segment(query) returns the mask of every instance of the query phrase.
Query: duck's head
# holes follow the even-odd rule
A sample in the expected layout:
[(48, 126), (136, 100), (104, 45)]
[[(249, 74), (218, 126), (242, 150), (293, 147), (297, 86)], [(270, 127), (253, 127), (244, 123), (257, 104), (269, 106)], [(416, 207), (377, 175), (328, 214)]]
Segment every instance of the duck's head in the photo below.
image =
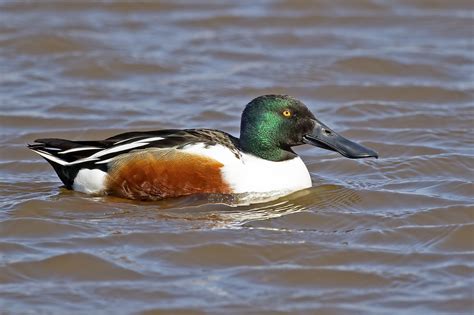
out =
[(243, 150), (266, 160), (279, 161), (290, 159), (296, 156), (291, 147), (304, 144), (309, 144), (329, 150), (335, 151), (346, 157), (355, 159), (373, 157), (378, 158), (378, 154), (372, 150), (349, 140), (338, 134), (326, 125), (319, 121), (301, 101), (286, 95), (265, 95), (253, 99), (246, 107), (242, 115), (240, 141), (240, 145)]

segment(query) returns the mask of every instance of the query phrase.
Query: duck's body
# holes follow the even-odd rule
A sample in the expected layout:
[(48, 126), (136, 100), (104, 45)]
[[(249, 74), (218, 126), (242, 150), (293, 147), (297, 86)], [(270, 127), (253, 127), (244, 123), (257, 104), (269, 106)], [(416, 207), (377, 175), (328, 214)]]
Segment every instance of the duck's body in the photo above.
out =
[[(259, 97), (248, 104), (242, 118), (241, 137), (237, 138), (219, 130), (207, 129), (163, 130), (144, 132), (131, 132), (118, 135), (101, 141), (72, 141), (60, 139), (40, 139), (28, 147), (42, 156), (51, 164), (62, 181), (67, 188), (94, 195), (113, 195), (131, 199), (152, 200), (196, 194), (227, 194), (260, 193), (278, 195), (283, 195), (299, 190), (311, 187), (311, 178), (303, 161), (291, 150), (291, 146), (302, 144), (306, 142), (341, 152), (340, 148), (334, 148), (328, 143), (315, 142), (314, 137), (321, 137), (321, 128), (332, 133), (330, 129), (318, 122), (302, 103), (290, 97), (272, 95)], [(374, 152), (351, 142), (355, 149), (362, 150), (358, 156), (348, 156), (353, 158), (375, 156)]]
[(59, 139), (39, 139), (29, 147), (45, 158), (52, 165), (67, 188), (90, 194), (101, 195), (109, 194), (134, 199), (148, 199), (153, 200), (193, 194), (237, 194), (249, 192), (262, 193), (287, 193), (310, 187), (311, 183), (310, 175), (303, 161), (297, 156), (292, 159), (276, 162), (266, 160), (240, 150), (237, 139), (222, 131), (206, 129), (190, 129), (188, 130), (164, 130), (145, 132), (126, 133), (101, 141), (71, 141)]

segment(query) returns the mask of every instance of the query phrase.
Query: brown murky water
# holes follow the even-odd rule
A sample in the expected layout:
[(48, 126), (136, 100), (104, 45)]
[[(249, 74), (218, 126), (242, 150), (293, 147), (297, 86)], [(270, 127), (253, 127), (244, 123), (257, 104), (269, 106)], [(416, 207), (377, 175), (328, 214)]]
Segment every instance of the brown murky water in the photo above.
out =
[[(295, 1), (202, 1), (120, 3), (114, 2), (27, 2), (3, 1), (0, 5), (0, 105), (1, 113), (0, 202), (0, 314), (96, 314), (213, 313), (424, 314), (473, 312), (474, 265), (473, 158), (474, 82), (474, 5), (472, 1), (417, 0)], [(219, 128), (237, 135), (242, 107), (252, 98), (265, 93), (286, 93), (302, 99), (322, 120), (345, 135), (378, 150), (382, 159), (355, 161), (312, 147), (298, 149), (313, 175), (314, 187), (270, 203), (236, 208), (194, 197), (151, 203), (134, 202), (115, 198), (95, 198), (65, 190), (48, 164), (24, 147), (35, 138), (59, 136), (74, 139), (99, 139), (130, 130), (203, 127)]]

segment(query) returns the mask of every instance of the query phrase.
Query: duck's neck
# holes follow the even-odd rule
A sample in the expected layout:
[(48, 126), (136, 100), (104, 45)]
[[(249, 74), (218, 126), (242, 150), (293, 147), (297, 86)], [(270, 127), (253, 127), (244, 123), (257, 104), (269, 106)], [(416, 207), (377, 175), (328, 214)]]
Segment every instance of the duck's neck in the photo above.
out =
[(261, 134), (257, 134), (250, 132), (241, 131), (241, 133), (239, 141), (239, 145), (242, 151), (252, 154), (260, 158), (271, 161), (275, 161), (275, 162), (288, 160), (293, 158), (297, 156), (291, 149), (290, 147), (284, 149), (280, 147), (278, 143), (276, 143), (276, 139)]

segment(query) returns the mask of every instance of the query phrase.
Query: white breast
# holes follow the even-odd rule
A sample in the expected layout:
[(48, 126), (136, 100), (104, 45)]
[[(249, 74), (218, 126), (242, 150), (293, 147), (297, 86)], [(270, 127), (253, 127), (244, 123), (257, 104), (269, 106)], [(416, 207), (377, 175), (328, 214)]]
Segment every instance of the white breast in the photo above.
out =
[(250, 154), (243, 153), (240, 159), (235, 156), (229, 149), (221, 145), (217, 145), (206, 147), (201, 144), (187, 145), (183, 150), (187, 152), (200, 154), (208, 156), (217, 160), (223, 164), (222, 172), (224, 179), (235, 193), (259, 193), (280, 192), (285, 194), (307, 188), (312, 186), (310, 175), (303, 161), (298, 157), (288, 160), (279, 162), (275, 162), (262, 159)]

